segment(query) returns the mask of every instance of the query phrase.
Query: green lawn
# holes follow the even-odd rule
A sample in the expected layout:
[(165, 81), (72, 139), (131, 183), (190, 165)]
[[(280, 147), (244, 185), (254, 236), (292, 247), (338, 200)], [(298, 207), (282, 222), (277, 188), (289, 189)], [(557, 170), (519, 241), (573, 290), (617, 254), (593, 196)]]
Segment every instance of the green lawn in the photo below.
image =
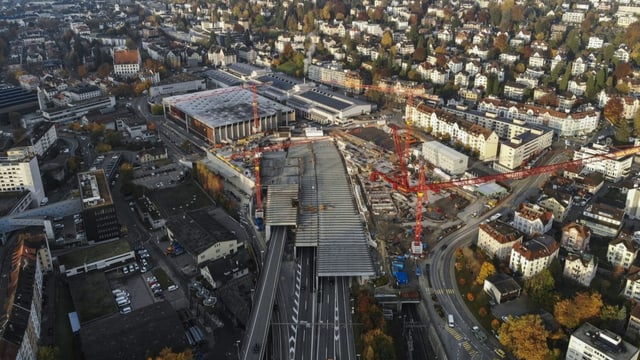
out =
[(119, 240), (103, 244), (86, 247), (84, 247), (70, 253), (65, 254), (59, 257), (59, 262), (64, 265), (68, 269), (77, 267), (85, 263), (91, 263), (103, 259), (111, 257), (131, 251), (131, 249), (127, 238), (121, 238)]
[(158, 280), (162, 289), (166, 290), (169, 286), (173, 285), (174, 283), (170, 278), (166, 272), (161, 268), (157, 268), (152, 271), (153, 274)]
[(106, 276), (103, 272), (94, 272), (70, 278), (69, 284), (73, 302), (76, 306), (80, 322), (84, 323), (89, 321), (112, 313), (117, 310)]

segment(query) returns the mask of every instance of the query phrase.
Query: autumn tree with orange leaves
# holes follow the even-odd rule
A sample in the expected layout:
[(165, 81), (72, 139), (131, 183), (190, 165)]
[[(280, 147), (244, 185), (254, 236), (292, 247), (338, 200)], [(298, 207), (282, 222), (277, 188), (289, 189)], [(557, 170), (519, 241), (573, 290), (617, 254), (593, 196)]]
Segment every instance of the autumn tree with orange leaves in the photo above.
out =
[(579, 292), (571, 299), (565, 299), (556, 303), (554, 310), (554, 317), (560, 324), (570, 329), (574, 329), (587, 320), (598, 316), (601, 314), (601, 310), (604, 304), (600, 293), (596, 292), (590, 294), (586, 292)]
[(547, 344), (547, 339), (550, 335), (549, 331), (545, 329), (540, 316), (528, 314), (517, 318), (509, 317), (508, 321), (503, 323), (498, 331), (500, 343), (511, 351), (517, 359), (538, 360), (545, 360), (551, 354)]

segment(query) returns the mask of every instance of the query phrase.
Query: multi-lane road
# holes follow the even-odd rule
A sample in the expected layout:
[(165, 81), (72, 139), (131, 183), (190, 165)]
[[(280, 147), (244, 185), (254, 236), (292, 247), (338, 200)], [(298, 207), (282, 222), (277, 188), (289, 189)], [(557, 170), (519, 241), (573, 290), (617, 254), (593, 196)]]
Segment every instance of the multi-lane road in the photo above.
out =
[[(502, 201), (502, 206), (489, 212), (478, 218), (470, 218), (465, 227), (444, 238), (434, 250), (431, 256), (430, 267), (430, 278), (431, 284), (446, 314), (453, 314), (455, 321), (455, 329), (449, 328), (443, 320), (435, 321), (440, 331), (440, 338), (450, 357), (461, 359), (472, 359), (479, 356), (491, 359), (494, 353), (494, 347), (499, 346), (498, 342), (492, 337), (488, 337), (487, 341), (482, 344), (476, 342), (470, 328), (475, 325), (479, 325), (474, 316), (468, 309), (457, 289), (454, 267), (456, 249), (471, 244), (477, 237), (477, 225), (484, 219), (501, 209), (512, 210), (535, 192), (549, 175), (545, 173), (515, 181), (513, 185), (513, 193)], [(564, 153), (559, 153), (552, 156), (548, 163), (555, 163), (567, 160)]]

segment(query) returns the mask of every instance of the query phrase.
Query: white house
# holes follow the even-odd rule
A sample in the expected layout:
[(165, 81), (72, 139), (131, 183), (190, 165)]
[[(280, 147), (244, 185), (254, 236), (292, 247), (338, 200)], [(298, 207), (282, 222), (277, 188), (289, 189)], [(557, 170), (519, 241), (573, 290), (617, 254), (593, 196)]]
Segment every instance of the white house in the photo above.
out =
[(597, 271), (597, 258), (593, 255), (584, 253), (582, 254), (569, 253), (566, 257), (563, 272), (564, 277), (575, 281), (584, 286), (588, 287), (595, 276)]
[(525, 278), (529, 278), (548, 268), (552, 261), (558, 256), (559, 250), (559, 245), (553, 238), (547, 235), (541, 235), (529, 241), (515, 244), (512, 248), (509, 267), (513, 271), (519, 273)]
[(639, 249), (638, 243), (627, 233), (621, 232), (620, 235), (609, 243), (607, 251), (607, 261), (614, 266), (629, 269), (637, 257)]
[(512, 247), (517, 243), (521, 243), (523, 239), (523, 233), (506, 223), (498, 220), (497, 220), (479, 225), (477, 246), (491, 257), (496, 257), (502, 261), (506, 261), (511, 253)]
[(537, 234), (544, 234), (550, 230), (553, 224), (553, 213), (535, 204), (522, 203), (519, 209), (514, 212), (514, 227), (519, 230), (528, 235), (533, 236)]

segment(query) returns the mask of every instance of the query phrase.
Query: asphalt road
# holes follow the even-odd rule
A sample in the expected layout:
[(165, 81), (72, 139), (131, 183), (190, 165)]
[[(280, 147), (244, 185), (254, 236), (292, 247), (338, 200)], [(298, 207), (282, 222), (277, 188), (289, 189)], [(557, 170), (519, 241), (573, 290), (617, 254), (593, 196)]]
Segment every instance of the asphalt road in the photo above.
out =
[[(493, 358), (494, 348), (500, 346), (496, 339), (490, 336), (485, 343), (476, 342), (471, 330), (472, 326), (481, 324), (476, 322), (475, 317), (468, 309), (459, 292), (456, 283), (454, 266), (455, 262), (455, 252), (457, 248), (469, 245), (477, 239), (477, 224), (504, 208), (497, 207), (477, 218), (470, 218), (466, 226), (446, 237), (437, 245), (432, 254), (430, 280), (445, 314), (453, 314), (455, 321), (455, 328), (451, 329), (442, 321), (438, 322), (437, 327), (440, 331), (440, 338), (447, 350), (448, 356), (460, 359), (471, 359), (479, 354), (484, 358)], [(512, 185), (514, 192), (502, 202), (503, 206), (513, 209), (530, 196), (538, 191), (539, 187), (549, 175), (545, 173), (515, 181)], [(556, 163), (566, 160), (566, 154), (558, 153), (552, 156), (549, 163)]]

